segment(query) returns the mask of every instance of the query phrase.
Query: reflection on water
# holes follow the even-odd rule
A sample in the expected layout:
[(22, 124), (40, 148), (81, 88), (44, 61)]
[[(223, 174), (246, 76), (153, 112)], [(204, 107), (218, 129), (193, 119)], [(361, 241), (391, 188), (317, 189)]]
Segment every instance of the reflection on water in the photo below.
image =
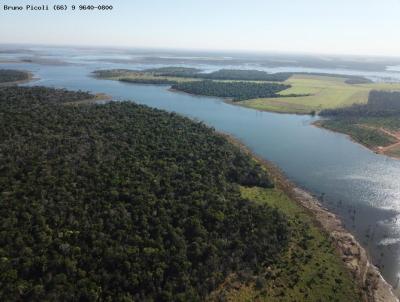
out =
[(6, 67), (31, 70), (41, 79), (31, 85), (43, 85), (108, 93), (118, 100), (133, 100), (139, 103), (178, 113), (201, 120), (220, 131), (229, 133), (241, 140), (257, 154), (276, 163), (290, 179), (319, 197), (323, 196), (322, 201), (325, 206), (342, 217), (346, 226), (368, 250), (375, 264), (379, 266), (387, 280), (396, 286), (400, 270), (400, 162), (374, 153), (363, 147), (350, 141), (346, 136), (319, 129), (310, 125), (315, 119), (307, 116), (268, 113), (226, 104), (215, 98), (191, 96), (187, 94), (170, 92), (167, 86), (139, 85), (94, 79), (90, 77), (90, 72), (99, 68), (114, 68), (120, 65), (95, 61), (82, 65), (48, 66), (33, 64), (1, 64)]

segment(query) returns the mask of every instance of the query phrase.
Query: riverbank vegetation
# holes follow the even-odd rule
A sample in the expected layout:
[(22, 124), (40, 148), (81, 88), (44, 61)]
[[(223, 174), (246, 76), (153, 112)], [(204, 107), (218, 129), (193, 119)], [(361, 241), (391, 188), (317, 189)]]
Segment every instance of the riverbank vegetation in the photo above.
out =
[(208, 80), (202, 80), (204, 81), (183, 82), (172, 85), (172, 89), (189, 93), (199, 95), (213, 96), (218, 97), (229, 98), (236, 102), (237, 101), (261, 97), (279, 97), (278, 93), (283, 90), (284, 90), (290, 87), (282, 84), (272, 83), (242, 82), (220, 82)]
[(4, 69), (0, 69), (0, 83), (8, 83), (13, 82), (24, 81), (29, 79), (29, 73), (23, 71)]
[(380, 153), (399, 158), (400, 154), (400, 92), (382, 91), (371, 91), (367, 104), (356, 104), (346, 107), (323, 110), (319, 115), (330, 118), (318, 122), (317, 125), (335, 131), (350, 135), (354, 140)]
[(113, 102), (102, 105), (70, 105), (72, 101), (82, 101), (91, 97), (85, 92), (75, 92), (39, 87), (10, 87), (0, 89), (0, 213), (3, 218), (0, 228), (0, 300), (5, 301), (19, 300), (40, 301), (52, 300), (107, 301), (197, 301), (221, 297), (232, 292), (226, 285), (231, 278), (237, 278), (240, 290), (251, 287), (252, 292), (263, 300), (292, 301), (294, 297), (306, 297), (308, 301), (317, 301), (323, 296), (340, 302), (343, 296), (357, 302), (358, 295), (353, 281), (334, 251), (331, 244), (306, 212), (302, 212), (274, 186), (267, 171), (246, 153), (206, 126), (174, 114), (127, 102)]

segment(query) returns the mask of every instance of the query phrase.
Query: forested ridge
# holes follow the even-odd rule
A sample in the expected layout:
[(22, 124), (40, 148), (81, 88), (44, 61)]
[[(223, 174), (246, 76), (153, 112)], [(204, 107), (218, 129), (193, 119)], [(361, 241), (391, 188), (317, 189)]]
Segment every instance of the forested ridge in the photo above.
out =
[(38, 87), (0, 87), (0, 216), (0, 301), (201, 301), (232, 272), (244, 271), (258, 274), (271, 263), (276, 262), (288, 243), (287, 220), (276, 210), (265, 205), (254, 203), (241, 197), (239, 185), (267, 187), (272, 185), (263, 169), (239, 149), (201, 123), (191, 121), (178, 115), (127, 102), (111, 102), (104, 105), (63, 105), (72, 101), (90, 98), (86, 92), (74, 92)]
[(174, 84), (171, 88), (177, 90), (199, 95), (203, 95), (221, 97), (231, 98), (235, 101), (239, 101), (249, 99), (269, 97), (281, 97), (277, 93), (288, 88), (291, 86), (282, 84), (272, 83), (239, 82), (220, 82), (209, 80), (202, 80), (204, 81), (182, 82)]
[(13, 82), (17, 81), (26, 80), (29, 78), (29, 74), (26, 72), (21, 71), (4, 69), (0, 69), (0, 83)]

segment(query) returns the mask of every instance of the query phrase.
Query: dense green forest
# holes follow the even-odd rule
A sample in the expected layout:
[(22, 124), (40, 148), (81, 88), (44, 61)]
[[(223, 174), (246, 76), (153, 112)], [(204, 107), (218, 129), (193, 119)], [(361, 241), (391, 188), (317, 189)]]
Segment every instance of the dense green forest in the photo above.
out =
[(235, 101), (239, 101), (249, 99), (267, 97), (280, 97), (277, 93), (290, 87), (289, 85), (273, 83), (238, 82), (224, 82), (208, 80), (202, 80), (204, 81), (182, 82), (172, 85), (172, 89), (194, 94), (211, 96), (231, 98)]
[(26, 80), (29, 78), (29, 74), (26, 72), (21, 71), (4, 69), (0, 69), (0, 83), (11, 82)]
[(71, 101), (90, 98), (86, 92), (72, 92), (39, 87), (0, 87), (0, 253), (0, 301), (200, 301), (221, 284), (230, 273), (243, 271), (248, 275), (259, 274), (272, 263), (276, 263), (286, 249), (289, 236), (287, 219), (276, 209), (263, 204), (250, 202), (242, 197), (239, 186), (272, 188), (272, 184), (263, 169), (247, 155), (206, 126), (174, 114), (126, 102), (111, 102), (104, 105), (68, 105)]

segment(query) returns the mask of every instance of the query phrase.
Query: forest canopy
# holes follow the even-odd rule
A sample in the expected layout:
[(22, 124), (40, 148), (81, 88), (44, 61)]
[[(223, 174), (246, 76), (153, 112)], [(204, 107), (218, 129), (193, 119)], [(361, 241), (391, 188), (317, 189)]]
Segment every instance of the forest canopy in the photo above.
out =
[(231, 98), (235, 101), (239, 101), (249, 99), (268, 97), (280, 97), (279, 92), (288, 88), (291, 86), (282, 84), (272, 83), (239, 82), (222, 82), (218, 81), (204, 80), (205, 81), (182, 82), (172, 85), (172, 89), (194, 94), (220, 97)]
[(39, 87), (0, 87), (0, 216), (0, 301), (197, 301), (202, 300), (232, 272), (255, 272), (275, 262), (286, 248), (289, 235), (287, 221), (276, 209), (244, 199), (240, 194), (239, 185), (269, 188), (273, 186), (264, 170), (242, 151), (201, 123), (170, 113), (127, 102), (111, 102), (104, 105), (69, 105), (72, 100), (88, 99), (87, 92), (75, 92)]

